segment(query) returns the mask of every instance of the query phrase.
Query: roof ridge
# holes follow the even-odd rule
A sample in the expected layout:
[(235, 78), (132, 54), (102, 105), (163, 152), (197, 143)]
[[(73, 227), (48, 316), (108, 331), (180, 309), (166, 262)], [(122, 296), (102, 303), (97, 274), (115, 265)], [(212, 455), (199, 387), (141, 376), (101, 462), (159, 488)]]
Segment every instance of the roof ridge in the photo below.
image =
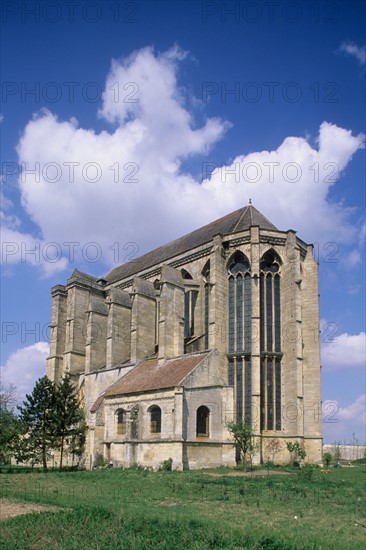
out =
[(129, 262), (113, 268), (105, 277), (108, 285), (130, 277), (156, 265), (167, 263), (173, 258), (212, 241), (216, 235), (220, 234), (224, 236), (243, 230), (249, 229), (251, 225), (258, 225), (264, 229), (279, 231), (273, 224), (254, 207), (249, 202), (249, 204), (205, 225), (190, 232), (178, 238), (168, 242), (135, 258)]
[(232, 232), (235, 232), (237, 228), (240, 224), (240, 223), (245, 215), (249, 207), (249, 205), (246, 205), (248, 206), (243, 207), (241, 213), (241, 214), (237, 222), (234, 227), (233, 226)]

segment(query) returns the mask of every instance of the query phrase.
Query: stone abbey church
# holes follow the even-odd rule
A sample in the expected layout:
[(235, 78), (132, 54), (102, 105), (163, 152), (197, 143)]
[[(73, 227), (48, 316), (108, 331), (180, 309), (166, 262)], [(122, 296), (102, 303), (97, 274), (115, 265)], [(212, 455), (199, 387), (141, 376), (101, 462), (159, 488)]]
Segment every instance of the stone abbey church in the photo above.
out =
[(293, 230), (280, 231), (251, 204), (243, 208), (112, 270), (105, 278), (99, 279), (75, 270), (65, 286), (57, 285), (52, 290), (52, 331), (50, 355), (47, 361), (47, 376), (57, 382), (68, 372), (77, 386), (86, 411), (88, 428), (85, 463), (90, 468), (101, 455), (115, 466), (143, 465), (157, 468), (165, 459), (173, 458), (173, 469), (186, 469), (235, 464), (238, 456), (225, 423), (230, 420), (243, 418), (253, 427), (257, 444), (254, 462), (262, 462), (270, 458), (268, 444), (273, 439), (280, 441), (280, 450), (274, 460), (289, 462), (286, 441), (299, 441), (306, 451), (309, 462), (320, 462), (322, 445), (321, 428), (318, 269), (311, 246), (302, 241)]

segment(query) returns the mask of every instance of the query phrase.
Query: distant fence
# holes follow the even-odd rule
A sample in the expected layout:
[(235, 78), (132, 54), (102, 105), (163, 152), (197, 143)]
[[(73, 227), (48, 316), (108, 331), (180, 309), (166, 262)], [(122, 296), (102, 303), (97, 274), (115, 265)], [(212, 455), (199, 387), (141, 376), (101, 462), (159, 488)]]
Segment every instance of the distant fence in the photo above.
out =
[(341, 460), (351, 461), (363, 458), (365, 458), (366, 454), (366, 445), (336, 444), (324, 444), (323, 447), (323, 454), (327, 452), (331, 453), (334, 457), (335, 452), (339, 447), (340, 457)]

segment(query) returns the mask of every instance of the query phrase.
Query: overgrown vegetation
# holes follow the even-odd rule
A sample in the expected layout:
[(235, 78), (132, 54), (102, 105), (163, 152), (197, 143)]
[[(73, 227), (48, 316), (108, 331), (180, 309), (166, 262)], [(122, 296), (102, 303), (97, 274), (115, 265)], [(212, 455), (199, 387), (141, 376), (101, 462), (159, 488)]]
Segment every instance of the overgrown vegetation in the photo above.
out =
[(364, 547), (365, 481), (365, 465), (359, 465), (352, 468), (331, 469), (329, 473), (312, 466), (293, 470), (291, 474), (256, 476), (251, 474), (227, 476), (234, 471), (224, 468), (210, 471), (170, 472), (153, 472), (137, 468), (128, 470), (110, 469), (94, 471), (33, 473), (25, 475), (16, 474), (0, 476), (2, 496), (13, 499), (62, 506), (66, 511), (21, 516), (2, 523), (2, 550), (48, 549), (52, 540), (52, 548), (66, 550), (78, 548), (95, 550), (100, 549), (202, 549), (215, 548), (240, 549), (308, 549), (329, 548), (356, 549)]

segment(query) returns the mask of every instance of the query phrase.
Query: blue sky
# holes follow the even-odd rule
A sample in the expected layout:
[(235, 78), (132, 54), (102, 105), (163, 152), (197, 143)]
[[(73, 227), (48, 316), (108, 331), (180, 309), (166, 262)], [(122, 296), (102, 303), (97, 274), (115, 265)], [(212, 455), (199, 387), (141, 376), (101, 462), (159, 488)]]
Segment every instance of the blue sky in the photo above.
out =
[(365, 320), (364, 316), (365, 162), (365, 4), (361, 2), (86, 2), (2, 2), (2, 87), (1, 91), (2, 215), (2, 371), (4, 382), (15, 382), (21, 394), (30, 391), (36, 378), (44, 373), (51, 305), (50, 288), (57, 283), (64, 284), (75, 267), (100, 276), (119, 263), (192, 230), (248, 203), (249, 198), (280, 230), (295, 229), (303, 240), (315, 243), (315, 253), (319, 261), (321, 305), (322, 385), (325, 441), (365, 439)]

